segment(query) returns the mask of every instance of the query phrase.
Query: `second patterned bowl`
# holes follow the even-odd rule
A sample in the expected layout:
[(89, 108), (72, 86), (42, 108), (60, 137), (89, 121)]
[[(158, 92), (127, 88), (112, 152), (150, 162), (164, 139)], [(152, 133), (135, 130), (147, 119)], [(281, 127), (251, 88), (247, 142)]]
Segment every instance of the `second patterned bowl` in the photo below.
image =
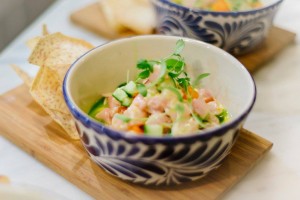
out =
[(152, 0), (156, 12), (157, 22), (157, 32), (161, 34), (187, 37), (197, 39), (217, 46), (235, 55), (239, 55), (247, 53), (253, 50), (261, 44), (267, 36), (272, 25), (273, 19), (279, 7), (283, 0), (262, 0), (263, 7), (256, 9), (245, 11), (219, 12), (190, 8), (174, 3), (169, 0)]

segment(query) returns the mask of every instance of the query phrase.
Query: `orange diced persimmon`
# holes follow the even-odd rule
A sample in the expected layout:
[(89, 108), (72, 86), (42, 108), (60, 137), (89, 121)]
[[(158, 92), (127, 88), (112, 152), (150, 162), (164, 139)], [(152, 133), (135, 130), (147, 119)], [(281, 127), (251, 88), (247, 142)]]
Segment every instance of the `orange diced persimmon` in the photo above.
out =
[(213, 2), (211, 9), (214, 11), (230, 11), (230, 8), (226, 1), (227, 0), (217, 0), (217, 2), (216, 0), (214, 4)]

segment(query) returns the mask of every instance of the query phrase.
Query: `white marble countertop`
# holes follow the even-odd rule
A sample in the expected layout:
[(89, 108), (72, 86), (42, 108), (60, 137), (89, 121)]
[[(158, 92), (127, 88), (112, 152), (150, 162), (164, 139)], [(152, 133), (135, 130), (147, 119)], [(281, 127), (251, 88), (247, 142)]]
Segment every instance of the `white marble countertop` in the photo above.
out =
[[(274, 146), (264, 159), (245, 177), (225, 195), (224, 199), (237, 200), (270, 199), (274, 200), (289, 199), (300, 199), (300, 127), (300, 32), (300, 1), (294, 0), (285, 0), (275, 20), (275, 24), (297, 33), (296, 43), (286, 48), (270, 62), (254, 74), (258, 92), (256, 104), (245, 125), (246, 128), (273, 142)], [(51, 32), (59, 31), (72, 36), (85, 39), (96, 45), (102, 44), (105, 40), (72, 24), (68, 19), (71, 12), (95, 1), (91, 0), (59, 0), (12, 42), (0, 55), (0, 94), (5, 92), (23, 83), (8, 65), (13, 63), (21, 66), (33, 75), (37, 70), (25, 62), (30, 52), (25, 45), (26, 40), (40, 34), (42, 24), (47, 24)], [(0, 174), (8, 176), (13, 183), (18, 183), (41, 187), (72, 200), (83, 199), (92, 199), (90, 196), (36, 160), (2, 137), (0, 132)]]

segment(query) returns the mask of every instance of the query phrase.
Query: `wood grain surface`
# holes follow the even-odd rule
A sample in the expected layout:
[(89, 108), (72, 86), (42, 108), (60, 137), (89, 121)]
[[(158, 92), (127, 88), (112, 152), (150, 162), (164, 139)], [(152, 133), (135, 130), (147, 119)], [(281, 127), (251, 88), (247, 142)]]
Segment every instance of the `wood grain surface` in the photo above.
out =
[(242, 131), (231, 153), (225, 160), (221, 167), (214, 171), (204, 178), (199, 181), (184, 184), (180, 186), (154, 188), (156, 187), (145, 187), (122, 181), (108, 174), (94, 163), (91, 160), (79, 141), (71, 141), (66, 138), (64, 132), (32, 99), (26, 86), (23, 85), (0, 96), (0, 133), (9, 140), (59, 174), (64, 177), (79, 188), (97, 199), (113, 200), (117, 199), (128, 200), (138, 199), (173, 200), (178, 199), (182, 200), (199, 199), (218, 199), (250, 171), (272, 146), (272, 143), (267, 140), (244, 129)]
[[(237, 56), (237, 59), (252, 73), (256, 70), (263, 66), (263, 64), (269, 61), (281, 51), (288, 45), (292, 43), (295, 39), (296, 34), (294, 33), (278, 27), (272, 27), (267, 38), (264, 43), (254, 51), (245, 55), (241, 56)], [(121, 34), (114, 31), (107, 23), (104, 16), (98, 3), (94, 3), (72, 13), (70, 17), (71, 21), (80, 26), (101, 36), (111, 40), (114, 39), (135, 35), (135, 33), (128, 31)]]

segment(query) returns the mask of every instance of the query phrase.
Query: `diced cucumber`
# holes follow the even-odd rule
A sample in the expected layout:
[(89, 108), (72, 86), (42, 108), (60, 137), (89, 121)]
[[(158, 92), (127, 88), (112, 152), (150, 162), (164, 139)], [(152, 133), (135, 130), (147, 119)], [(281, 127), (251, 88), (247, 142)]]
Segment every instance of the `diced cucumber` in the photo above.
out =
[(107, 107), (107, 101), (106, 97), (103, 97), (101, 98), (93, 105), (88, 113), (88, 115), (94, 118), (96, 115), (97, 114), (104, 108)]
[(162, 136), (163, 134), (163, 127), (160, 125), (145, 125), (144, 127), (144, 131), (146, 135), (153, 136)]
[(119, 88), (117, 88), (112, 95), (112, 96), (120, 102), (122, 106), (126, 106), (126, 107), (130, 106), (131, 102), (132, 102), (132, 98), (128, 96), (128, 95), (123, 89)]
[(121, 102), (126, 98), (128, 98), (128, 96), (126, 92), (122, 89), (121, 88), (117, 88), (112, 95), (112, 96), (120, 102)]
[(133, 99), (129, 97), (124, 98), (121, 102), (120, 101), (121, 105), (126, 107), (130, 106), (131, 103)]
[(131, 96), (133, 96), (136, 92), (137, 94), (137, 90), (136, 83), (133, 81), (128, 82), (125, 86), (122, 87), (122, 88), (125, 92)]

